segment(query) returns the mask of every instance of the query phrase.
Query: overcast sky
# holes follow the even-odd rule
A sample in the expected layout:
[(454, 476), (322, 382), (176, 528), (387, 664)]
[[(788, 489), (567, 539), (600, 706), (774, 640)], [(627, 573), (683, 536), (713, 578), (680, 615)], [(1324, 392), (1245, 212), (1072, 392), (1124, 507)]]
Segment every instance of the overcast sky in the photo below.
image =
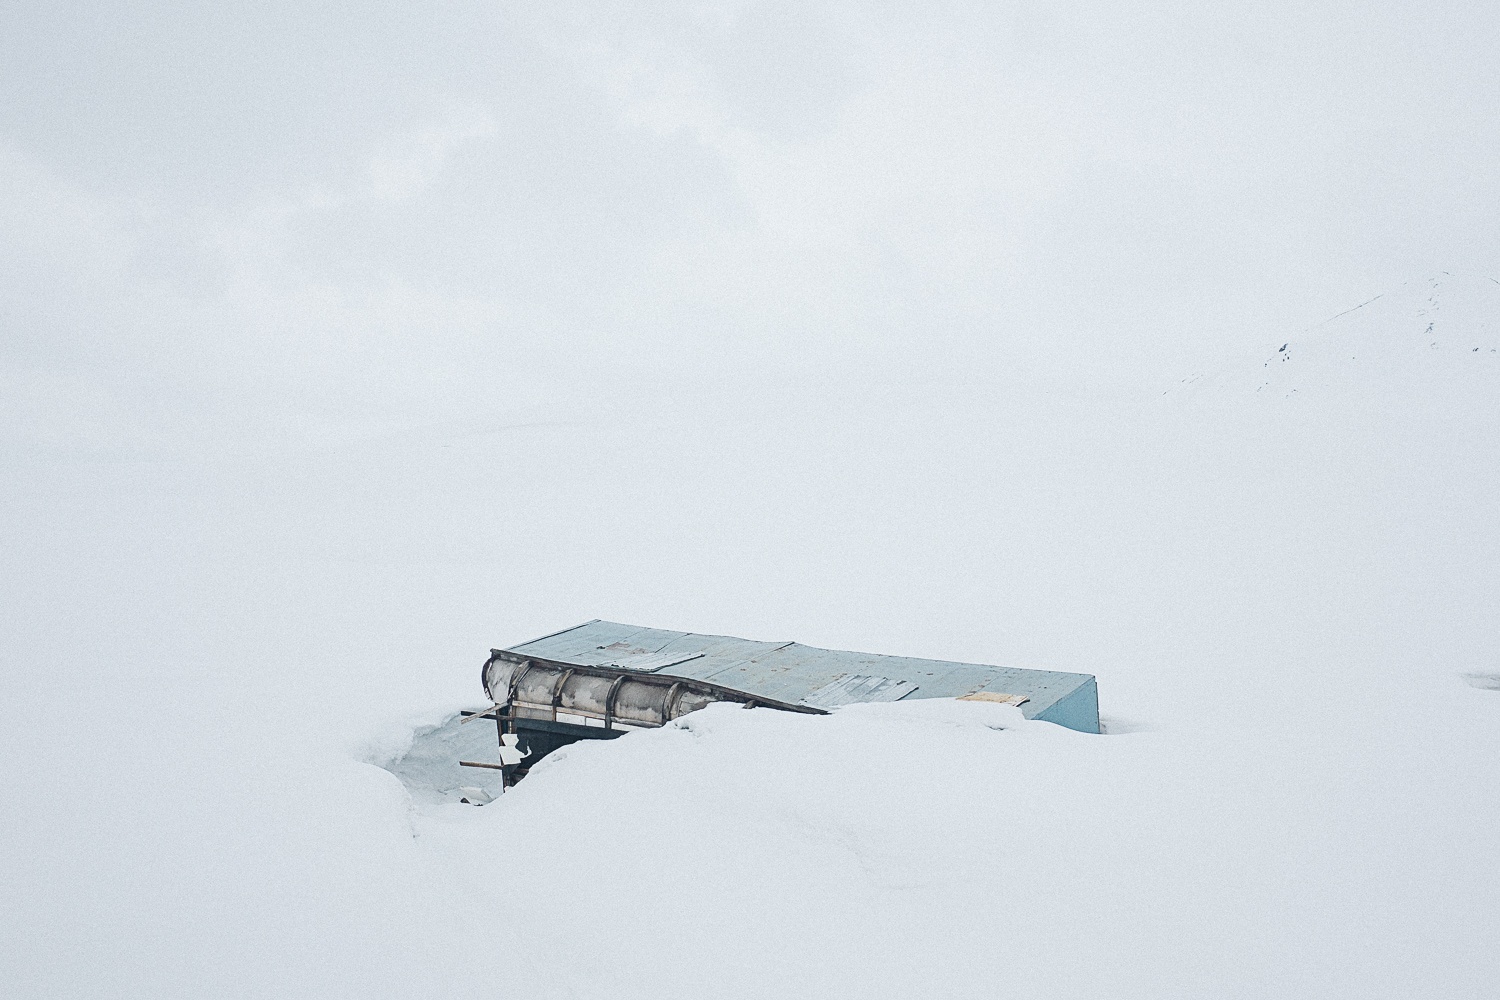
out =
[(1260, 345), (1403, 281), (1444, 269), (1494, 273), (1500, 224), (1500, 8), (1491, 3), (809, 3), (611, 2), (109, 4), (8, 4), (0, 21), (0, 412), (10, 445), (68, 450), (121, 443), (286, 442), (433, 422), (541, 397), (564, 381), (658, 393), (678, 378), (973, 374), (1041, 383), (1157, 377), (1217, 351)]

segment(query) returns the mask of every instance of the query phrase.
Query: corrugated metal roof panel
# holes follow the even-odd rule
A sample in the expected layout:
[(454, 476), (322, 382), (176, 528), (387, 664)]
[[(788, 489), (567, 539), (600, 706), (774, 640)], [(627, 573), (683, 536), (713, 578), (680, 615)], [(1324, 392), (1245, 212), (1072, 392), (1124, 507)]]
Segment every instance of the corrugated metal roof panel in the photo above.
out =
[[(510, 652), (563, 662), (592, 666), (617, 665), (626, 669), (661, 669), (662, 664), (679, 662), (693, 655), (693, 677), (701, 678), (728, 665), (775, 650), (787, 643), (759, 642), (737, 638), (644, 628), (601, 621), (596, 621), (510, 648)], [(659, 657), (660, 661), (655, 667), (639, 666), (651, 661)]]
[(819, 688), (803, 699), (801, 704), (827, 709), (849, 704), (897, 701), (918, 689), (912, 682), (868, 675), (846, 674)]
[(508, 652), (571, 664), (649, 671), (703, 681), (790, 704), (799, 703), (844, 677), (881, 678), (913, 687), (902, 696), (916, 698), (955, 698), (984, 691), (1026, 697), (1021, 709), (1028, 718), (1045, 718), (1082, 731), (1098, 732), (1097, 697), (1093, 676), (1080, 673), (1033, 670), (826, 649), (794, 643), (763, 642), (730, 637), (654, 629), (602, 621), (594, 621), (510, 648)]

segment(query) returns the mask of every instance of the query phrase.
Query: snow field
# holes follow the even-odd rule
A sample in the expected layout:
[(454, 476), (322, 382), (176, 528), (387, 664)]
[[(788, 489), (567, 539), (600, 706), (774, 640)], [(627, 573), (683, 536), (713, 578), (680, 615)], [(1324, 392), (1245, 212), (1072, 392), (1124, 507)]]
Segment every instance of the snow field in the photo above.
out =
[[(1467, 368), (1433, 380), (1394, 364), (1379, 383), (1268, 400), (1248, 383), (1123, 399), (1083, 397), (971, 372), (942, 386), (895, 381), (693, 387), (627, 408), (558, 393), (547, 412), (303, 453), (141, 460), (25, 455), (10, 458), (4, 699), (4, 977), (23, 996), (398, 996), (580, 995), (1485, 996), (1497, 978), (1495, 828), (1500, 696), (1465, 677), (1497, 672), (1495, 383)], [(1108, 736), (1085, 737), (984, 705), (918, 703), (850, 708), (825, 718), (726, 708), (556, 756), (498, 803), (481, 809), (413, 805), (394, 777), (364, 761), (397, 752), (413, 727), (479, 701), (476, 673), (487, 649), (593, 614), (833, 646), (1095, 672)], [(1397, 342), (1414, 316), (1369, 314), (1340, 335)]]

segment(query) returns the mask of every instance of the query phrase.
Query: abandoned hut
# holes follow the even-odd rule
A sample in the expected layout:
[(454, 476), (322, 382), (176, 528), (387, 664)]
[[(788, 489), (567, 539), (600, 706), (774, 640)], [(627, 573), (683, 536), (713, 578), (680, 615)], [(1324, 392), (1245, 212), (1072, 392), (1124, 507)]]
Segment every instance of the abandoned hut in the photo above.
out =
[(792, 642), (763, 642), (732, 637), (663, 630), (596, 620), (492, 653), (482, 670), (482, 684), (493, 706), (464, 720), (496, 719), (502, 765), (486, 760), (464, 761), (465, 765), (502, 771), (502, 781), (509, 783), (554, 749), (584, 739), (609, 739), (634, 729), (656, 727), (716, 701), (819, 715), (844, 704), (930, 698), (965, 698), (1017, 704), (1025, 716), (1091, 734), (1100, 731), (1095, 677), (1085, 674), (1023, 669), (823, 649)]

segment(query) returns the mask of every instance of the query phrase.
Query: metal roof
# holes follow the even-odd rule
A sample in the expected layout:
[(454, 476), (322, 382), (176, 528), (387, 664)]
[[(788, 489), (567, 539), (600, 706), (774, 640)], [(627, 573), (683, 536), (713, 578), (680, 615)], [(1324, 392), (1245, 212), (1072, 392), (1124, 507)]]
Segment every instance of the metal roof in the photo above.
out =
[(1025, 669), (824, 649), (791, 642), (763, 642), (731, 637), (657, 629), (596, 620), (508, 648), (505, 652), (567, 664), (628, 670), (705, 681), (779, 702), (829, 708), (853, 702), (932, 698), (955, 698), (978, 694), (1016, 696), (1024, 715), (1085, 732), (1099, 732), (1096, 681), (1089, 674)]

